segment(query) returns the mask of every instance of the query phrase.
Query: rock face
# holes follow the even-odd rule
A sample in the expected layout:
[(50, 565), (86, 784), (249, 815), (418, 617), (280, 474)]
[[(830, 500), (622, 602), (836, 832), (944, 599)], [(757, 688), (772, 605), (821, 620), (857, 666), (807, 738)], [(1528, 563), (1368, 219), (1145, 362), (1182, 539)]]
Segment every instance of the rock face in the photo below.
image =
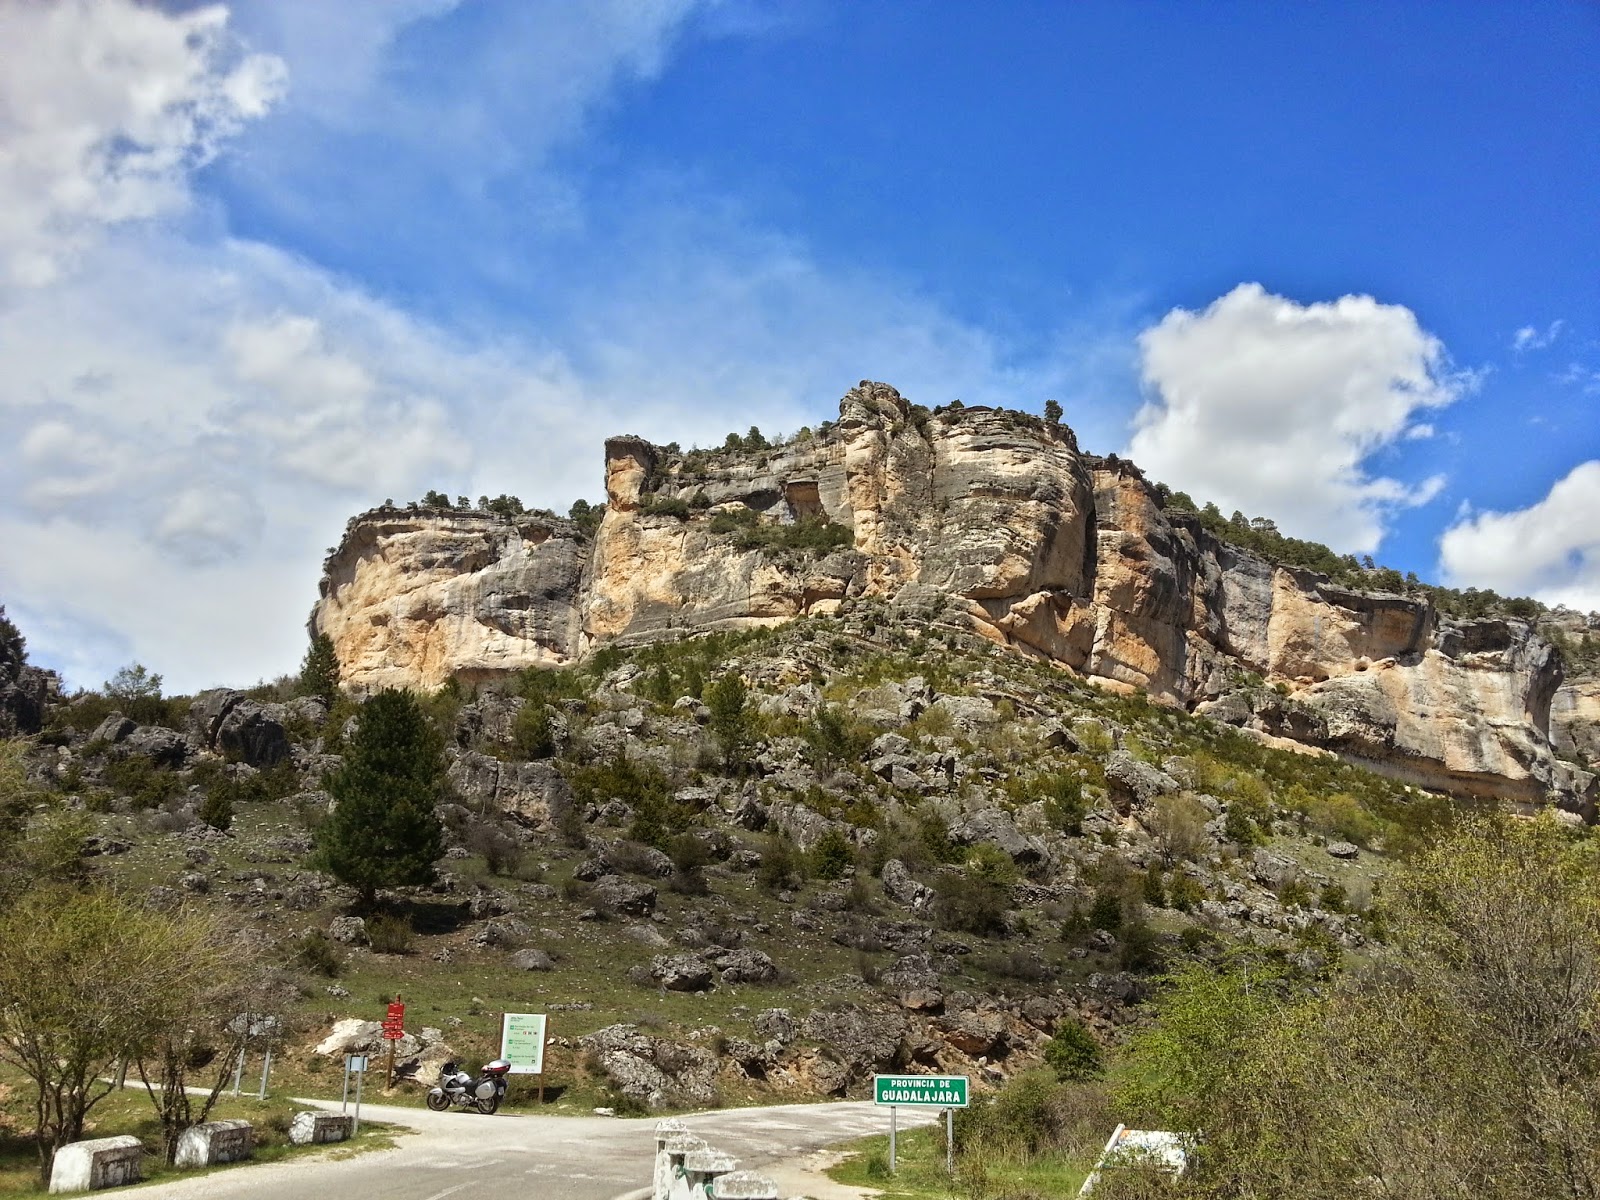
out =
[[(477, 511), (383, 508), (355, 517), (326, 565), (311, 628), (333, 639), (345, 685), (362, 691), (388, 685), (436, 687), (455, 673), (473, 681), (528, 667), (567, 664), (606, 644), (628, 645), (711, 630), (775, 624), (872, 597), (895, 603), (907, 621), (958, 614), (991, 640), (1117, 686), (1190, 708), (1218, 706), (1217, 716), (1354, 757), (1425, 786), (1536, 803), (1553, 796), (1575, 810), (1593, 808), (1594, 777), (1551, 753), (1552, 700), (1563, 683), (1561, 658), (1522, 621), (1447, 621), (1424, 600), (1344, 589), (1309, 571), (1275, 566), (1212, 537), (1192, 514), (1166, 509), (1161, 495), (1130, 462), (1082, 454), (1069, 428), (1014, 411), (972, 407), (927, 413), (886, 385), (864, 382), (841, 400), (839, 421), (778, 447), (759, 451), (673, 453), (633, 437), (606, 442), (607, 509), (591, 541), (573, 523), (542, 513), (512, 520)], [(1563, 693), (1556, 734), (1576, 746), (1595, 730), (1596, 691)], [(837, 528), (814, 553), (796, 536), (822, 521)], [(1237, 680), (1252, 675), (1264, 685), (1241, 701)]]

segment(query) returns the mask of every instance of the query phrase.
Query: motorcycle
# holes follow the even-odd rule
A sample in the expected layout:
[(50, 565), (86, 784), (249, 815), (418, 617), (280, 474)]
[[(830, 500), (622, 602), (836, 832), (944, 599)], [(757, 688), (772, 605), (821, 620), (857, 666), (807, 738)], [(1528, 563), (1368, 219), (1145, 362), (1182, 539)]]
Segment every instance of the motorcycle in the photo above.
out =
[(439, 1083), (430, 1089), (426, 1097), (427, 1107), (434, 1111), (445, 1111), (453, 1106), (474, 1107), (483, 1115), (492, 1115), (498, 1108), (506, 1093), (507, 1085), (506, 1080), (511, 1064), (506, 1059), (497, 1059), (483, 1066), (481, 1078), (475, 1079), (465, 1072), (459, 1070), (455, 1062), (446, 1062), (441, 1069)]

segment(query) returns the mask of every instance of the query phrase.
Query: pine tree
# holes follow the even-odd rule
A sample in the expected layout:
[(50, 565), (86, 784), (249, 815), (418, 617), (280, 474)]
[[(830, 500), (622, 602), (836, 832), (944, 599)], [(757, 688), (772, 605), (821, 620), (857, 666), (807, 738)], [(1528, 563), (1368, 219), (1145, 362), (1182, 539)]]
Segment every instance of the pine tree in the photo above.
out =
[(328, 779), (327, 788), (336, 804), (317, 830), (317, 865), (358, 891), (362, 909), (372, 908), (378, 887), (426, 884), (434, 878), (434, 864), (442, 854), (442, 826), (434, 807), (446, 790), (442, 737), (433, 728), (412, 692), (386, 689), (372, 696), (361, 708), (357, 730), (349, 742), (342, 766)]
[(298, 689), (302, 695), (320, 697), (331, 706), (337, 697), (340, 679), (340, 667), (331, 638), (325, 634), (319, 633), (314, 635), (302, 663)]
[(1063, 414), (1062, 406), (1055, 399), (1050, 399), (1045, 402), (1043, 411), (1045, 419), (1052, 423), (1059, 423)]

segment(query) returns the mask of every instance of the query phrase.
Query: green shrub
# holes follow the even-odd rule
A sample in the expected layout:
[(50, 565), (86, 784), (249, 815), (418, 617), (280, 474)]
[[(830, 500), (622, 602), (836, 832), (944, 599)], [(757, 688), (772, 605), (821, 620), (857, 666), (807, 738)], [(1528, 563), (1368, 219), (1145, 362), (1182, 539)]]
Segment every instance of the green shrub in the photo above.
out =
[(1143, 878), (1143, 899), (1149, 905), (1159, 908), (1167, 906), (1168, 898), (1159, 861), (1153, 860), (1149, 863)]
[(521, 843), (504, 829), (488, 823), (477, 823), (468, 831), (466, 846), (472, 853), (482, 856), (491, 874), (497, 876), (514, 876), (522, 862), (524, 851)]
[(1241, 805), (1230, 805), (1225, 818), (1224, 833), (1226, 839), (1241, 846), (1249, 846), (1259, 844), (1265, 840), (1254, 822)]
[(822, 705), (800, 731), (808, 747), (810, 761), (817, 766), (851, 764), (858, 760), (873, 738), (870, 730), (858, 724), (841, 710), (833, 705)]
[(1200, 882), (1186, 872), (1179, 871), (1173, 873), (1168, 886), (1168, 902), (1172, 908), (1180, 912), (1189, 912), (1198, 907), (1207, 897), (1206, 890)]
[(207, 825), (220, 831), (227, 831), (231, 826), (234, 814), (231, 796), (224, 789), (216, 789), (206, 794), (199, 807), (198, 817)]
[(832, 826), (824, 832), (812, 849), (809, 856), (811, 873), (817, 880), (832, 881), (841, 878), (852, 862), (852, 846), (841, 829)]
[(769, 836), (757, 874), (757, 882), (761, 887), (770, 892), (789, 890), (802, 886), (805, 880), (806, 863), (804, 858), (791, 838), (781, 833)]
[(1098, 930), (1115, 931), (1123, 924), (1123, 906), (1120, 887), (1116, 885), (1107, 886), (1104, 882), (1096, 890), (1088, 916), (1090, 928)]
[(306, 969), (328, 977), (337, 977), (343, 969), (343, 958), (334, 942), (321, 930), (312, 930), (303, 935), (296, 944), (296, 958), (300, 965)]
[(1010, 907), (1008, 891), (1004, 886), (978, 875), (948, 870), (940, 876), (935, 887), (934, 916), (942, 928), (985, 936), (1003, 936), (1006, 932), (1006, 916)]
[(1078, 1018), (1068, 1017), (1060, 1021), (1054, 1034), (1044, 1049), (1044, 1060), (1062, 1082), (1094, 1078), (1102, 1073), (1102, 1059), (1100, 1046), (1088, 1028)]
[(1162, 965), (1157, 936), (1147, 923), (1140, 918), (1124, 922), (1118, 933), (1118, 955), (1120, 964), (1125, 970), (1141, 973), (1157, 970)]
[(174, 773), (159, 766), (147, 755), (133, 754), (107, 763), (103, 772), (104, 779), (113, 789), (130, 797), (139, 808), (150, 809), (160, 807), (163, 803), (176, 797), (181, 791), (180, 781)]
[(409, 954), (413, 946), (413, 929), (409, 919), (399, 915), (381, 914), (369, 919), (366, 924), (369, 943), (374, 952), (390, 954)]
[(692, 514), (691, 503), (687, 500), (675, 497), (666, 498), (649, 496), (639, 508), (643, 514), (667, 516), (683, 520), (689, 519)]
[(529, 700), (519, 712), (513, 726), (510, 752), (517, 758), (530, 761), (552, 758), (558, 750), (549, 707), (540, 701)]

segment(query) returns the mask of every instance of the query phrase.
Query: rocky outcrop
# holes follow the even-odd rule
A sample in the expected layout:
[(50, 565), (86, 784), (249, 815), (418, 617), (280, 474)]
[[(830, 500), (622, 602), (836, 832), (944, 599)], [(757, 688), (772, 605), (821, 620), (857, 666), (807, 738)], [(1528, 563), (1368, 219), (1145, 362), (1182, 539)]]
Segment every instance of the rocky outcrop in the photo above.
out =
[(1585, 763), (1593, 770), (1600, 770), (1600, 679), (1591, 678), (1568, 683), (1557, 690), (1552, 701), (1550, 722), (1552, 741), (1558, 752)]
[[(596, 648), (783, 622), (872, 597), (892, 601), (908, 622), (961, 615), (987, 638), (1107, 683), (1190, 708), (1210, 707), (1264, 732), (1331, 749), (1429, 787), (1536, 802), (1552, 796), (1581, 811), (1594, 804), (1594, 778), (1551, 752), (1551, 703), (1563, 681), (1560, 657), (1521, 621), (1444, 621), (1426, 600), (1346, 589), (1305, 570), (1276, 566), (1214, 538), (1191, 513), (1172, 511), (1132, 463), (1082, 454), (1070, 429), (1015, 411), (954, 406), (930, 414), (885, 385), (864, 382), (841, 400), (839, 420), (777, 447), (755, 451), (671, 451), (630, 436), (606, 442), (607, 508), (591, 542), (572, 523), (541, 513), (512, 520), (481, 512), (384, 508), (355, 517), (326, 565), (311, 628), (332, 637), (346, 686), (364, 690), (386, 685), (437, 686), (454, 674), (472, 681), (531, 666), (571, 663)], [(1593, 693), (1568, 692), (1558, 708), (1557, 735), (1575, 746), (1592, 731)], [(925, 782), (909, 764), (885, 763), (909, 788)]]

